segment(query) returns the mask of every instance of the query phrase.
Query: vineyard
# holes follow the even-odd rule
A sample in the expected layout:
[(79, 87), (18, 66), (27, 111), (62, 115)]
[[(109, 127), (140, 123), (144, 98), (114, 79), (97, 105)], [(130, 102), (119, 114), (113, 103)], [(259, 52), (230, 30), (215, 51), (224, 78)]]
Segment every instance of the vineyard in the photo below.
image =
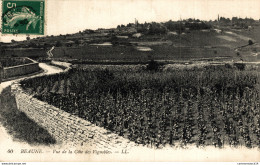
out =
[(140, 144), (148, 146), (162, 147), (166, 145), (177, 145), (184, 146), (190, 144), (194, 144), (199, 147), (210, 146), (220, 147), (229, 146), (235, 147), (244, 146), (251, 148), (256, 147), (260, 148), (260, 81), (259, 72), (252, 70), (240, 70), (223, 66), (212, 66), (200, 68), (184, 69), (179, 70), (175, 69), (169, 70), (150, 71), (140, 66), (86, 66), (71, 69), (69, 72), (65, 73), (26, 80), (21, 82), (22, 87), (30, 94), (39, 99), (57, 107), (67, 112), (80, 117)]

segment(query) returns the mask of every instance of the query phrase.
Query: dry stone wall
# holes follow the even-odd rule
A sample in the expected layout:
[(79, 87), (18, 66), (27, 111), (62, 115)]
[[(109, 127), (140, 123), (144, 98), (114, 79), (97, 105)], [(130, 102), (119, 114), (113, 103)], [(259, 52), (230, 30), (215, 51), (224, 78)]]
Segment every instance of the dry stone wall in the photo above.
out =
[(15, 95), (17, 105), (18, 109), (26, 114), (30, 118), (43, 127), (59, 142), (67, 144), (71, 144), (74, 146), (92, 146), (95, 148), (103, 148), (107, 149), (118, 148), (131, 148), (136, 144), (124, 138), (108, 131), (76, 116), (70, 114), (44, 102), (40, 101), (24, 92), (18, 83), (12, 85), (12, 91)]
[(38, 62), (28, 58), (26, 58), (32, 62), (28, 64), (14, 66), (10, 67), (5, 67), (3, 73), (3, 79), (6, 79), (14, 77), (28, 74), (32, 73), (37, 72), (40, 70), (39, 65), (39, 63)]

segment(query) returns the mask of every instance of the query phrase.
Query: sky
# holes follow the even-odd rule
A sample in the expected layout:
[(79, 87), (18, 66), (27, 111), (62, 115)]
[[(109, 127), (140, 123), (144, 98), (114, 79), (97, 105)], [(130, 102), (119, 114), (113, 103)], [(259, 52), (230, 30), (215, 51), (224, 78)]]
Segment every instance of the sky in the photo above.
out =
[[(250, 17), (256, 19), (260, 19), (260, 0), (46, 0), (46, 28), (45, 35), (54, 35), (74, 33), (86, 29), (109, 28), (115, 27), (120, 24), (126, 24), (130, 22), (134, 22), (135, 18), (141, 23), (154, 21), (157, 22), (164, 22), (170, 20), (175, 20), (189, 18), (194, 18), (204, 20), (216, 20), (218, 15), (230, 18), (234, 16), (245, 18), (246, 17)], [(25, 36), (15, 37), (17, 36), (1, 36), (0, 41), (7, 41), (12, 38), (18, 40), (25, 39)]]

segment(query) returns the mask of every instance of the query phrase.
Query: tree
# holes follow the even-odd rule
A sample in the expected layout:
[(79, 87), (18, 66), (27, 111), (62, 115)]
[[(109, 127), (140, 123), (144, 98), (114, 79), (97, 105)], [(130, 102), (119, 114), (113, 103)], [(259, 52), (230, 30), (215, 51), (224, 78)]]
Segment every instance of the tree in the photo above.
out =
[(0, 84), (1, 84), (3, 77), (3, 72), (4, 70), (2, 65), (0, 61)]
[(252, 40), (250, 40), (248, 41), (249, 45), (253, 45), (254, 44)]
[(5, 54), (5, 47), (1, 45), (3, 44), (0, 43), (0, 54), (3, 55)]
[(78, 45), (80, 44), (79, 40), (75, 40), (75, 44)]
[(111, 42), (114, 46), (120, 44), (118, 42), (118, 38), (114, 35), (112, 35), (111, 38)]
[(153, 35), (154, 34), (165, 34), (167, 30), (165, 26), (161, 25), (160, 23), (152, 22), (149, 30), (148, 33)]
[(57, 41), (55, 46), (57, 47), (61, 47), (62, 45), (60, 41)]
[(36, 48), (37, 46), (35, 43), (31, 42), (29, 43), (29, 47)]
[(45, 51), (49, 46), (50, 48), (50, 45), (46, 43), (45, 42), (43, 46), (44, 48)]
[(157, 61), (151, 60), (148, 64), (146, 68), (147, 70), (152, 71), (158, 71), (160, 69), (160, 65)]

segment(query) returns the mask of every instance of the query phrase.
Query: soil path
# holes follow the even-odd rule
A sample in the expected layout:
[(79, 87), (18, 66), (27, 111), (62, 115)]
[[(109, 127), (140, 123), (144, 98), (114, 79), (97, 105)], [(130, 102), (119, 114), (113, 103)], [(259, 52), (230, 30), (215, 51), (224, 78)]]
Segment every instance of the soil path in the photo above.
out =
[[(26, 147), (30, 148), (33, 147), (24, 142), (14, 141), (13, 140), (13, 139), (8, 133), (4, 127), (0, 124), (0, 144), (1, 148), (0, 153), (1, 156), (2, 155), (1, 153), (8, 153), (6, 152), (10, 149), (21, 148), (26, 148)], [(58, 73), (63, 72), (63, 70), (57, 67), (45, 64), (46, 63), (41, 63), (39, 64), (40, 68), (44, 70), (45, 71), (36, 75), (28, 76), (31, 77), (31, 78), (44, 75), (49, 75)], [(0, 94), (1, 94), (3, 90), (11, 85), (15, 82), (29, 77), (22, 77), (24, 78), (20, 78), (13, 80), (2, 82), (0, 85)], [(0, 155), (0, 157), (0, 162), (2, 158)]]
[[(38, 73), (40, 74), (29, 76), (30, 79), (31, 78), (36, 77), (44, 75), (49, 75), (59, 73), (64, 71), (60, 68), (53, 66), (43, 63), (39, 63), (40, 68), (44, 70), (44, 72), (42, 73)], [(20, 78), (13, 80), (2, 82), (0, 85), (0, 93), (1, 95), (2, 90), (9, 86), (13, 83), (17, 81), (21, 80), (25, 78), (29, 78), (28, 77), (23, 77), (21, 78)]]

